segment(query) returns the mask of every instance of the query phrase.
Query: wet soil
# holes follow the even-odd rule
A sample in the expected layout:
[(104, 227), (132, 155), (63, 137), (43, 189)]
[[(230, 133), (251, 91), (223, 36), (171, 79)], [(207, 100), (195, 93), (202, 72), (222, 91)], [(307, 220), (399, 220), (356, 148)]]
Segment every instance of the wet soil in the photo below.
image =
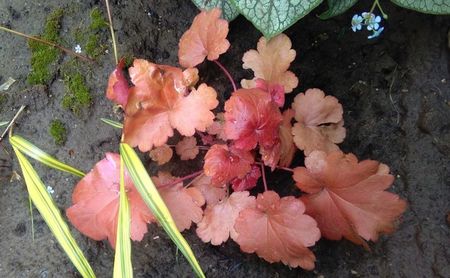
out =
[[(368, 41), (365, 34), (351, 32), (349, 25), (351, 15), (368, 9), (372, 1), (362, 1), (350, 11), (330, 21), (320, 21), (314, 12), (286, 31), (298, 56), (291, 69), (300, 77), (300, 85), (288, 99), (308, 88), (317, 87), (338, 98), (343, 105), (347, 138), (341, 146), (345, 152), (353, 152), (361, 159), (376, 159), (389, 165), (397, 178), (391, 190), (408, 200), (409, 206), (396, 232), (371, 244), (371, 253), (346, 241), (333, 242), (322, 239), (313, 249), (317, 258), (316, 269), (311, 272), (289, 268), (281, 264), (269, 264), (253, 254), (243, 254), (233, 241), (217, 247), (200, 242), (193, 230), (184, 233), (208, 277), (450, 277), (450, 233), (447, 215), (450, 211), (450, 61), (448, 39), (450, 17), (429, 16), (400, 9), (387, 2), (382, 3), (389, 16), (384, 33), (379, 39)], [(93, 97), (93, 105), (80, 116), (76, 116), (60, 107), (65, 88), (59, 73), (48, 86), (28, 86), (26, 80), (30, 67), (30, 54), (26, 42), (21, 38), (1, 32), (0, 55), (0, 84), (10, 76), (18, 80), (5, 94), (8, 100), (0, 106), (0, 121), (9, 120), (23, 103), (27, 105), (26, 113), (19, 120), (15, 131), (63, 161), (87, 171), (108, 151), (117, 151), (120, 133), (99, 121), (100, 117), (120, 120), (120, 115), (113, 112), (113, 105), (103, 96), (108, 74), (115, 68), (111, 49), (95, 64), (81, 64)], [(11, 169), (20, 172), (16, 161), (2, 150), (0, 154), (1, 181), (0, 186), (0, 277), (78, 277), (77, 273), (49, 231), (38, 212), (34, 210), (34, 241), (32, 235), (26, 188), (22, 181), (8, 182)], [(112, 0), (112, 5), (120, 53), (173, 65), (177, 64), (177, 42), (198, 11), (190, 1)], [(73, 48), (76, 43), (71, 32), (77, 25), (86, 23), (91, 7), (98, 6), (105, 11), (103, 1), (30, 1), (0, 0), (0, 23), (26, 33), (37, 34), (41, 32), (46, 15), (55, 8), (64, 7), (65, 13), (61, 34), (67, 47)], [(135, 277), (192, 277), (189, 266), (160, 228), (153, 226), (142, 242), (133, 244), (133, 265)], [(260, 35), (245, 18), (239, 17), (230, 26), (231, 50), (220, 59), (238, 81), (252, 73), (241, 69), (241, 57), (246, 50), (254, 48)], [(99, 277), (111, 277), (113, 267), (113, 252), (107, 243), (90, 241), (72, 229), (76, 238)], [(53, 188), (56, 201), (62, 212), (71, 204), (71, 192), (77, 181), (74, 177), (48, 169), (35, 163), (36, 168), (45, 183)], [(217, 88), (224, 99), (232, 92), (229, 83), (213, 63), (200, 66), (202, 79)], [(56, 118), (62, 120), (68, 128), (68, 139), (64, 146), (56, 146), (48, 132), (49, 123)], [(287, 174), (271, 174), (269, 182), (274, 186), (290, 188), (292, 181)], [(198, 166), (193, 164), (183, 168), (175, 167), (177, 175), (187, 174)], [(2, 142), (5, 149), (11, 151), (7, 142)], [(60, 64), (69, 59), (62, 56)], [(294, 163), (302, 164), (300, 156)], [(106, 31), (102, 36), (107, 40), (108, 35)]]

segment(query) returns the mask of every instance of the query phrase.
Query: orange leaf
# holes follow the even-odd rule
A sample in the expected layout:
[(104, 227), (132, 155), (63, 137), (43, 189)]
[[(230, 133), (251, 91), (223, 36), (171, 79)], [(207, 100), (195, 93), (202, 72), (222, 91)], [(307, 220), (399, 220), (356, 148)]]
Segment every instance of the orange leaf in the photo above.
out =
[(243, 191), (241, 192), (234, 192), (226, 199), (221, 202), (214, 205), (210, 205), (206, 208), (204, 216), (201, 222), (198, 223), (197, 234), (203, 242), (210, 242), (214, 245), (219, 245), (227, 241), (230, 236), (236, 241), (237, 234), (234, 228), (236, 218), (239, 216), (240, 211), (246, 208), (255, 208), (255, 197), (249, 195), (249, 191)]
[(158, 165), (162, 165), (168, 162), (169, 162), (173, 155), (173, 150), (166, 144), (163, 145), (155, 148), (150, 151), (149, 154), (150, 158), (158, 163)]
[(295, 74), (288, 70), (291, 62), (295, 59), (296, 51), (292, 49), (291, 50), (292, 44), (289, 38), (284, 34), (280, 34), (267, 42), (266, 37), (261, 37), (257, 45), (257, 50), (250, 50), (245, 53), (243, 57), (243, 69), (253, 69), (255, 78), (252, 80), (247, 80), (243, 79), (241, 82), (242, 88), (256, 88), (256, 79), (260, 78), (271, 84), (279, 84), (283, 86), (286, 93), (289, 93), (298, 86), (298, 79)]
[[(67, 216), (71, 223), (83, 234), (95, 240), (99, 240), (108, 239), (112, 247), (115, 248), (116, 233), (118, 217), (119, 202), (120, 158), (118, 154), (111, 153), (107, 153), (106, 158), (98, 162), (94, 167), (76, 186), (73, 193), (72, 198), (73, 205), (66, 212)], [(135, 188), (127, 172), (125, 172), (125, 186), (129, 202), (131, 214), (131, 239), (141, 241), (147, 230), (147, 224), (155, 220), (153, 216)]]
[(312, 270), (314, 267), (315, 256), (307, 247), (313, 246), (320, 238), (320, 233), (315, 220), (311, 217), (304, 214), (305, 210), (304, 204), (299, 200), (292, 196), (280, 198), (276, 192), (272, 191), (267, 191), (262, 194), (259, 194), (256, 201), (256, 207), (243, 209), (236, 220), (235, 227), (238, 236), (235, 240), (240, 246), (242, 251), (249, 253), (255, 252), (260, 257), (271, 263), (277, 262), (281, 262), (292, 267), (301, 267), (305, 269)]
[(195, 17), (191, 26), (182, 36), (179, 43), (179, 50), (178, 54), (179, 58), (179, 63), (184, 67), (193, 67), (203, 62), (205, 58), (211, 61), (218, 59), (220, 55), (226, 52), (230, 45), (229, 41), (226, 39), (228, 32), (228, 23), (225, 19), (220, 19), (221, 13), (220, 9), (215, 8), (209, 11), (203, 11)]
[(181, 160), (186, 160), (193, 159), (198, 155), (199, 151), (199, 149), (197, 145), (197, 141), (195, 137), (184, 137), (182, 140), (177, 143), (175, 149), (177, 154), (180, 156)]
[(365, 240), (376, 241), (380, 233), (389, 233), (394, 231), (396, 219), (406, 210), (406, 202), (394, 194), (383, 190), (390, 188), (395, 178), (388, 174), (387, 166), (376, 161), (366, 160), (359, 162), (353, 154), (347, 154), (337, 151), (327, 154), (321, 151), (313, 151), (305, 160), (306, 167), (299, 167), (294, 169), (294, 178), (298, 187), (309, 194), (301, 198), (306, 203), (307, 213), (316, 219), (323, 236), (329, 239), (338, 240), (344, 237), (357, 244), (366, 246)]
[(188, 86), (191, 81), (184, 79), (185, 75), (180, 69), (162, 65), (157, 65), (137, 58), (129, 71), (131, 79), (135, 86), (131, 88), (127, 105), (123, 131), (125, 142), (134, 147), (138, 146), (141, 151), (148, 151), (155, 146), (160, 146), (166, 143), (169, 137), (173, 136), (174, 127), (183, 135), (192, 136), (196, 129), (204, 132), (214, 119), (214, 114), (210, 111), (218, 105), (217, 94), (213, 88), (201, 84), (197, 90), (193, 89), (190, 93)]
[(318, 89), (308, 89), (304, 94), (302, 93), (295, 97), (292, 107), (295, 111), (295, 118), (297, 122), (292, 129), (292, 133), (294, 136), (294, 142), (299, 149), (303, 150), (306, 156), (314, 150), (319, 150), (329, 152), (339, 150), (337, 143), (341, 143), (345, 137), (346, 130), (343, 126), (344, 122), (342, 117), (343, 111), (342, 106), (334, 96), (325, 96), (324, 92)]

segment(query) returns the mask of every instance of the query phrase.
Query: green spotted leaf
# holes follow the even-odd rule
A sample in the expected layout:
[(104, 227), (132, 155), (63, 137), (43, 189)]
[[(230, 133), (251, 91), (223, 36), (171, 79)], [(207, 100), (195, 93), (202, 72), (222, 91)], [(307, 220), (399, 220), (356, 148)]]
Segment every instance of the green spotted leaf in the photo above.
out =
[(228, 21), (232, 21), (233, 20), (239, 15), (239, 11), (238, 10), (230, 1), (226, 0), (192, 0), (192, 1), (198, 8), (204, 10), (202, 9), (208, 10), (216, 7), (221, 9), (222, 11), (222, 17)]
[(450, 0), (390, 0), (394, 3), (402, 7), (414, 10), (419, 12), (431, 14), (441, 15), (445, 15), (450, 14)]
[(328, 19), (341, 14), (345, 12), (355, 4), (359, 1), (357, 0), (327, 0), (328, 6), (328, 10), (324, 12), (320, 15), (319, 16), (320, 19)]
[(319, 5), (324, 0), (230, 0), (238, 8), (239, 12), (252, 22), (257, 29), (263, 33), (265, 37), (269, 39), (282, 32)]

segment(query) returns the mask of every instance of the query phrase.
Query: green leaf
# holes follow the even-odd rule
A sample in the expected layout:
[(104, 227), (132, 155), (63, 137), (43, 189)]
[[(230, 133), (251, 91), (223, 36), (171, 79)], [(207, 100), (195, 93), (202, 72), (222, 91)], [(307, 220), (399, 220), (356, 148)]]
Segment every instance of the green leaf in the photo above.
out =
[(104, 118), (100, 118), (101, 121), (111, 126), (116, 128), (121, 129), (123, 128), (123, 124), (119, 122)]
[(79, 170), (64, 163), (56, 159), (50, 155), (46, 153), (25, 139), (17, 135), (13, 135), (15, 136), (11, 136), (9, 140), (12, 146), (16, 148), (28, 156), (52, 168), (62, 171), (67, 172), (80, 177), (84, 177), (86, 175)]
[(0, 127), (2, 127), (7, 125), (10, 123), (7, 121), (3, 121), (1, 122), (0, 123)]
[(229, 0), (235, 4), (241, 14), (245, 16), (248, 20), (252, 22), (255, 27), (264, 34), (265, 37), (269, 39), (282, 32), (303, 17), (320, 4), (324, 0)]
[(319, 18), (325, 20), (341, 14), (345, 12), (355, 4), (359, 1), (357, 0), (329, 0), (327, 1), (328, 5), (328, 10), (319, 15)]
[(36, 207), (53, 234), (67, 255), (79, 272), (84, 277), (96, 277), (91, 267), (71, 234), (69, 229), (66, 223), (63, 219), (59, 210), (53, 200), (51, 196), (47, 191), (46, 187), (43, 183), (30, 163), (22, 153), (17, 148), (13, 146), (14, 151), (18, 159), (22, 171), (29, 195), (33, 203)]
[(450, 14), (450, 0), (390, 0), (394, 3), (402, 7), (424, 13), (440, 15), (445, 15)]
[(122, 156), (121, 155), (120, 164), (120, 188), (119, 211), (117, 230), (116, 237), (115, 256), (114, 269), (113, 278), (124, 278), (133, 277), (131, 254), (130, 229), (130, 213), (127, 195), (124, 184), (124, 165)]
[(228, 0), (192, 0), (192, 1), (199, 9), (204, 10), (209, 10), (216, 7), (220, 8), (222, 11), (222, 17), (228, 21), (231, 21), (235, 19), (239, 14), (239, 12), (235, 6)]
[(189, 262), (195, 273), (199, 277), (205, 277), (205, 276), (189, 245), (178, 230), (172, 217), (167, 207), (161, 197), (157, 189), (148, 174), (146, 169), (134, 150), (128, 145), (124, 143), (120, 143), (120, 153), (123, 158), (126, 168), (131, 177), (136, 188), (139, 192), (144, 201), (151, 210), (153, 214), (172, 240), (177, 246)]

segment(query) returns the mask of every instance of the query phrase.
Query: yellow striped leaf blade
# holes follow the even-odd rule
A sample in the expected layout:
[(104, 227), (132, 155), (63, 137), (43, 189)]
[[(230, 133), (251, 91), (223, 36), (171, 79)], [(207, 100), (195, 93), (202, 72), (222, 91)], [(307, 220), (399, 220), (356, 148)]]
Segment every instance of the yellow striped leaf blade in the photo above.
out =
[(129, 205), (124, 183), (124, 170), (123, 159), (121, 156), (120, 163), (120, 186), (119, 209), (118, 221), (116, 237), (115, 256), (114, 269), (113, 278), (129, 278), (133, 277), (131, 254), (130, 229), (130, 214)]
[(9, 122), (7, 121), (0, 121), (0, 127), (2, 127), (8, 125)]
[(24, 154), (52, 168), (62, 171), (70, 173), (76, 176), (83, 177), (86, 175), (81, 171), (58, 160), (52, 156), (46, 153), (36, 146), (22, 137), (17, 135), (15, 135), (10, 137), (10, 142), (13, 147), (19, 150)]
[(123, 124), (119, 122), (109, 119), (105, 118), (100, 118), (101, 121), (111, 126), (116, 128), (121, 129), (123, 128)]
[(47, 191), (46, 187), (30, 163), (22, 153), (17, 148), (13, 146), (14, 151), (18, 159), (28, 191), (30, 197), (33, 203), (36, 207), (53, 234), (67, 255), (79, 272), (84, 277), (96, 277), (92, 269), (72, 235), (66, 223), (62, 217), (60, 212), (53, 200), (51, 196)]
[(134, 150), (126, 143), (120, 143), (120, 153), (123, 158), (126, 168), (131, 177), (136, 188), (145, 202), (166, 232), (186, 258), (193, 269), (197, 277), (205, 277), (205, 276), (191, 248), (184, 238), (178, 230), (172, 217), (168, 209), (138, 156)]

